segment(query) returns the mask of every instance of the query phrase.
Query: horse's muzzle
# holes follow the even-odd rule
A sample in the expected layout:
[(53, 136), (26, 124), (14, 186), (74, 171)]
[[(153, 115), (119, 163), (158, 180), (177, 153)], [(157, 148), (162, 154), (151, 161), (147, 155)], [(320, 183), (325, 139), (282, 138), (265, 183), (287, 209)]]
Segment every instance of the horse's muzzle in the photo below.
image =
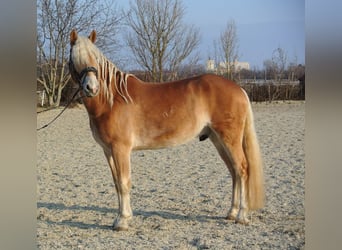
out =
[(83, 92), (84, 92), (87, 97), (94, 97), (98, 95), (100, 90), (98, 82), (96, 80), (86, 77), (83, 82), (82, 85)]
[(99, 93), (99, 88), (98, 86), (93, 88), (88, 87), (88, 84), (85, 89), (84, 87), (83, 90), (86, 96), (89, 97), (94, 97), (98, 95)]

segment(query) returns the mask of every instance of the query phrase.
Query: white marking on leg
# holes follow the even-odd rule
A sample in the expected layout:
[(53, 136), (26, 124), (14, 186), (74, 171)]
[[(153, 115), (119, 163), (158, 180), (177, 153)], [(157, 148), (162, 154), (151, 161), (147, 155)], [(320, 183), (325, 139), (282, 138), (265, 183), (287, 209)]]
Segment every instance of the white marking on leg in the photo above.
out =
[(239, 182), (238, 182), (236, 177), (233, 177), (233, 187), (232, 198), (231, 207), (228, 213), (227, 219), (231, 220), (235, 220), (237, 217), (239, 211), (240, 201), (240, 187)]
[(241, 185), (240, 194), (240, 209), (238, 215), (237, 222), (240, 223), (244, 224), (248, 224), (247, 214), (248, 210), (247, 198), (246, 191), (246, 180), (245, 180), (241, 177), (239, 177), (239, 181)]

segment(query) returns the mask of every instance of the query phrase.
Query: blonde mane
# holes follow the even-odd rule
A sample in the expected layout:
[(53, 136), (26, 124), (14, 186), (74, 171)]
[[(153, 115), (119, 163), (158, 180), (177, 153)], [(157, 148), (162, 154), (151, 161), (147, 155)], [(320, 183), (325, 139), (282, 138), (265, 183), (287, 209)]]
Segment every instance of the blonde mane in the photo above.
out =
[(98, 71), (98, 79), (102, 88), (104, 94), (111, 107), (113, 106), (114, 99), (112, 87), (113, 83), (117, 94), (123, 98), (126, 103), (133, 102), (131, 97), (128, 92), (127, 85), (127, 79), (131, 76), (135, 77), (134, 75), (125, 73), (118, 69), (116, 65), (107, 59), (104, 55), (88, 38), (79, 36), (73, 48), (72, 59), (74, 64), (83, 65), (89, 65), (89, 56), (95, 60)]

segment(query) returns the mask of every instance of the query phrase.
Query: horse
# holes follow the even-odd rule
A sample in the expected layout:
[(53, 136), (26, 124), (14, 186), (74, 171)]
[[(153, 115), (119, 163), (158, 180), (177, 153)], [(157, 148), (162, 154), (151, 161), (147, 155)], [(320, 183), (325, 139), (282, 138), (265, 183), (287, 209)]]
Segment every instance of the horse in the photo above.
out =
[(208, 74), (171, 82), (159, 83), (143, 82), (133, 75), (119, 70), (95, 45), (97, 33), (94, 29), (88, 37), (79, 36), (74, 28), (70, 34), (70, 50), (69, 69), (73, 81), (79, 84), (84, 104), (88, 114), (90, 126), (94, 139), (102, 148), (110, 168), (118, 198), (119, 209), (113, 225), (113, 230), (128, 230), (130, 221), (133, 215), (130, 203), (131, 176), (130, 155), (132, 151), (165, 148), (182, 144), (188, 142), (196, 137), (201, 141), (210, 139), (227, 167), (232, 177), (232, 196), (231, 205), (226, 218), (242, 224), (249, 224), (247, 213), (251, 210), (256, 210), (264, 207), (264, 191), (262, 157), (255, 129), (252, 108), (246, 92), (234, 82), (213, 74)]

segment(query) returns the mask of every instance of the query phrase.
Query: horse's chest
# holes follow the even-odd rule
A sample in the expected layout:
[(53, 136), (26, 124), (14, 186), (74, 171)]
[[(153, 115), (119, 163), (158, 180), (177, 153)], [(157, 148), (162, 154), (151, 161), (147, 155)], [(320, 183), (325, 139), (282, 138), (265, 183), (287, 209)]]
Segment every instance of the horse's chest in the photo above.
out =
[(93, 137), (95, 140), (101, 147), (106, 148), (107, 148), (109, 144), (109, 140), (108, 140), (107, 136), (105, 136), (103, 132), (97, 123), (90, 119), (90, 126), (92, 133)]

